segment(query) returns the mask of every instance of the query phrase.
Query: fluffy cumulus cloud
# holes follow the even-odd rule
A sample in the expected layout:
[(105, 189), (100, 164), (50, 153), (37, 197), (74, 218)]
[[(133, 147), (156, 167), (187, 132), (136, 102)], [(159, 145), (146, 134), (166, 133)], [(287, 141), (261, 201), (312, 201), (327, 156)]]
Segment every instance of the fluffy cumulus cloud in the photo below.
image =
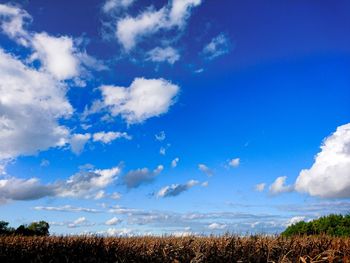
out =
[(45, 150), (51, 147), (62, 146), (67, 142), (69, 132), (68, 128), (59, 124), (59, 119), (71, 116), (73, 109), (66, 97), (67, 88), (62, 83), (58, 82), (50, 75), (27, 66), (11, 55), (0, 49), (0, 142), (0, 159), (14, 158), (20, 155), (31, 155), (41, 150)]
[(199, 164), (198, 167), (199, 170), (204, 173), (208, 175), (208, 176), (212, 176), (213, 174), (213, 172), (207, 165), (203, 164)]
[(123, 181), (127, 188), (136, 188), (140, 186), (140, 185), (147, 184), (153, 182), (158, 174), (162, 172), (164, 168), (162, 165), (158, 165), (158, 167), (152, 171), (151, 172), (148, 168), (144, 168), (130, 171), (123, 177)]
[(302, 170), (297, 179), (295, 185), (296, 191), (303, 192), (310, 194), (312, 196), (316, 196), (324, 198), (346, 198), (350, 197), (350, 123), (338, 127), (335, 132), (325, 139), (321, 147), (321, 151), (316, 155), (315, 160), (311, 168)]
[(155, 62), (166, 62), (170, 64), (173, 64), (180, 59), (180, 55), (178, 51), (175, 49), (171, 47), (162, 48), (158, 47), (151, 50), (147, 53), (147, 60)]
[(290, 185), (286, 185), (287, 176), (282, 176), (277, 178), (276, 179), (272, 184), (271, 184), (269, 188), (270, 194), (275, 195), (288, 192), (292, 192), (294, 190), (294, 186)]
[(136, 78), (132, 83), (130, 87), (104, 86), (100, 87), (102, 93), (103, 99), (101, 103), (102, 107), (106, 107), (110, 112), (112, 116), (116, 116), (120, 115), (129, 124), (140, 123), (149, 118), (158, 116), (167, 112), (171, 105), (175, 104), (176, 97), (180, 89), (177, 85), (171, 83), (163, 79), (152, 79)]
[(42, 185), (37, 178), (25, 179), (21, 179), (13, 177), (2, 179), (0, 181), (0, 202), (2, 203), (11, 200), (33, 200), (42, 198), (48, 196), (54, 196), (56, 190), (54, 185)]
[(116, 180), (121, 171), (119, 167), (115, 167), (108, 169), (97, 169), (90, 171), (81, 171), (72, 176), (67, 180), (63, 183), (59, 184), (56, 191), (58, 196), (65, 197), (83, 197), (93, 192), (97, 193), (97, 191), (106, 187), (112, 183)]
[(116, 37), (126, 52), (131, 50), (136, 46), (138, 42), (147, 37), (155, 34), (161, 31), (163, 32), (182, 29), (184, 26), (191, 13), (191, 9), (201, 4), (201, 0), (172, 0), (169, 4), (156, 11), (154, 8), (149, 8), (137, 16), (135, 17), (128, 16), (118, 21), (116, 25)]
[(101, 142), (107, 144), (108, 144), (117, 139), (122, 138), (129, 140), (130, 140), (133, 138), (125, 132), (115, 132), (109, 131), (111, 132), (102, 132), (94, 133), (93, 136), (93, 141), (96, 142)]
[(75, 53), (73, 39), (69, 37), (65, 36), (59, 37), (55, 37), (51, 36), (46, 33), (40, 33), (34, 35), (33, 39), (32, 44), (36, 52), (32, 55), (32, 59), (38, 58), (43, 64), (43, 68), (53, 75), (57, 79), (61, 80), (73, 78), (79, 74), (79, 60)]
[(169, 197), (173, 197), (178, 195), (186, 191), (199, 184), (199, 182), (194, 180), (191, 180), (184, 184), (171, 184), (173, 185), (163, 187), (163, 188), (158, 191), (157, 196), (159, 198)]
[(205, 57), (209, 59), (213, 59), (217, 57), (221, 56), (228, 53), (230, 50), (230, 42), (228, 38), (225, 34), (222, 33), (218, 35), (219, 36), (213, 38), (203, 49), (202, 53)]
[[(29, 59), (22, 60), (0, 48), (0, 138), (2, 142), (0, 146), (0, 159), (11, 159), (21, 155), (31, 155), (48, 148), (62, 146), (79, 137), (71, 136), (69, 128), (60, 124), (61, 120), (68, 118), (72, 115), (73, 109), (66, 96), (68, 89), (66, 80), (74, 79), (76, 83), (83, 83), (82, 76), (83, 68), (97, 65), (97, 70), (102, 69), (100, 62), (87, 54), (72, 37), (64, 36), (52, 36), (44, 32), (38, 33), (29, 31), (25, 28), (32, 17), (24, 10), (15, 6), (0, 4), (0, 28), (5, 34), (29, 52)], [(39, 65), (33, 66), (29, 63), (39, 61)]]

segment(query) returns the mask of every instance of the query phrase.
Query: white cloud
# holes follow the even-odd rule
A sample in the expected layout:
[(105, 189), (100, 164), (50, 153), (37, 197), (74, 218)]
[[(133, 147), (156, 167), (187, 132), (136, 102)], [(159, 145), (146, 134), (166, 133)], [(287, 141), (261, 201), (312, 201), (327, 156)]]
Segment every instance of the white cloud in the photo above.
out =
[(121, 199), (122, 195), (120, 193), (116, 192), (115, 192), (111, 194), (110, 197), (112, 199), (117, 200)]
[(294, 186), (290, 185), (286, 185), (285, 183), (287, 178), (286, 176), (283, 176), (276, 178), (276, 180), (270, 185), (269, 189), (270, 193), (274, 195), (282, 193), (291, 192), (294, 190)]
[(54, 207), (52, 206), (38, 206), (34, 207), (35, 210), (44, 211), (65, 212), (79, 212), (96, 213), (101, 212), (95, 209), (90, 208), (76, 207), (69, 205), (65, 205), (63, 206)]
[(166, 139), (166, 135), (164, 131), (163, 131), (159, 132), (159, 133), (155, 135), (155, 139), (158, 141), (164, 141)]
[(202, 1), (200, 0), (172, 0), (172, 3), (170, 11), (169, 16), (170, 23), (179, 27), (183, 27), (186, 21), (190, 15), (191, 14), (191, 10), (192, 8), (200, 5)]
[(316, 196), (324, 198), (346, 198), (350, 197), (350, 123), (338, 127), (334, 133), (325, 139), (321, 147), (321, 151), (316, 155), (315, 160), (311, 168), (302, 170), (297, 179), (295, 185), (296, 191), (303, 192), (310, 194), (312, 196)]
[(55, 196), (55, 189), (53, 185), (42, 185), (37, 178), (23, 179), (12, 177), (8, 177), (5, 179), (0, 179), (0, 203), (9, 200), (33, 200), (48, 196)]
[(116, 36), (118, 40), (123, 47), (125, 51), (129, 51), (135, 47), (138, 41), (142, 38), (146, 36), (154, 33), (161, 29), (166, 22), (164, 21), (166, 12), (165, 7), (157, 11), (150, 9), (146, 10), (138, 16), (134, 18), (128, 17), (122, 19), (117, 22)]
[(31, 21), (31, 17), (26, 11), (19, 8), (15, 6), (0, 4), (0, 26), (3, 32), (9, 36), (10, 38), (15, 40), (19, 43), (25, 46), (28, 46), (28, 42), (27, 40), (29, 36), (27, 32), (24, 28), (24, 25), (29, 21)]
[(45, 69), (55, 77), (60, 80), (69, 79), (74, 77), (79, 74), (79, 61), (75, 55), (73, 40), (72, 38), (66, 36), (58, 37), (52, 37), (45, 33), (34, 34), (32, 45), (36, 51), (33, 55), (33, 58), (38, 58), (42, 62)]
[(103, 97), (102, 103), (104, 107), (107, 107), (113, 116), (121, 115), (122, 118), (125, 119), (128, 124), (140, 123), (149, 118), (158, 116), (167, 112), (171, 105), (175, 103), (176, 96), (179, 91), (179, 87), (163, 79), (152, 79), (136, 78), (129, 88), (112, 86), (104, 86), (100, 87)]
[(40, 183), (39, 179), (35, 178), (24, 179), (8, 176), (0, 180), (0, 202), (2, 203), (11, 200), (33, 200), (51, 196), (60, 197), (72, 197), (95, 198), (102, 195), (105, 196), (110, 196), (99, 190), (104, 189), (115, 181), (120, 173), (120, 167), (112, 167), (114, 168), (102, 170), (98, 169), (91, 171), (81, 171), (68, 178), (67, 180), (53, 182), (55, 183), (45, 184)]
[(234, 167), (238, 167), (240, 164), (240, 158), (233, 158), (235, 159), (231, 159), (229, 162), (229, 166)]
[[(89, 223), (87, 219), (84, 217), (80, 217), (78, 218), (72, 222), (68, 222), (60, 224), (58, 222), (58, 225), (65, 225), (69, 228), (74, 228), (86, 226), (92, 226), (96, 224), (92, 223)], [(55, 224), (54, 222), (53, 226)]]
[(118, 21), (116, 27), (116, 37), (126, 52), (132, 50), (137, 44), (141, 40), (162, 30), (164, 32), (173, 30), (174, 28), (181, 30), (185, 25), (191, 13), (191, 9), (201, 4), (201, 0), (173, 0), (170, 4), (158, 10), (154, 10), (153, 8), (149, 8), (136, 17), (132, 17), (128, 16)]
[(209, 59), (213, 59), (217, 57), (228, 53), (230, 49), (230, 42), (227, 36), (224, 36), (226, 35), (222, 33), (215, 37), (213, 38), (210, 43), (209, 43), (204, 47), (202, 52), (205, 57)]
[(172, 160), (171, 165), (172, 169), (173, 168), (177, 167), (179, 160), (179, 159), (177, 156), (176, 158)]
[(108, 144), (117, 139), (122, 138), (129, 140), (130, 140), (133, 138), (125, 132), (99, 132), (93, 134), (93, 141), (97, 142), (98, 141)]
[(158, 191), (157, 196), (159, 198), (169, 197), (173, 197), (178, 195), (190, 189), (194, 186), (199, 184), (199, 182), (194, 180), (191, 180), (184, 184), (171, 184), (173, 185), (163, 187), (163, 188)]
[(193, 72), (197, 74), (204, 72), (204, 69), (202, 68), (200, 68), (196, 70)]
[(227, 226), (226, 224), (214, 223), (211, 224), (207, 227), (211, 230), (221, 230), (226, 228)]
[(286, 227), (297, 223), (305, 220), (306, 217), (304, 216), (296, 216), (291, 218), (286, 222), (285, 227), (286, 225)]
[(62, 197), (85, 197), (93, 193), (97, 194), (95, 192), (108, 186), (116, 180), (121, 171), (119, 167), (114, 167), (109, 169), (98, 169), (91, 171), (81, 171), (73, 175), (69, 179), (62, 183), (58, 183), (56, 187), (56, 195)]
[(90, 140), (91, 136), (91, 134), (87, 133), (85, 134), (73, 134), (70, 140), (70, 143), (72, 152), (78, 155), (82, 152), (86, 143)]
[(180, 59), (180, 55), (178, 51), (175, 49), (171, 47), (168, 47), (164, 48), (156, 47), (147, 53), (147, 60), (149, 60), (155, 62), (166, 62), (170, 64), (173, 64)]
[(255, 185), (255, 191), (259, 192), (263, 192), (266, 186), (266, 184), (265, 183), (262, 183)]
[(126, 9), (132, 5), (135, 1), (136, 0), (106, 0), (103, 6), (102, 5), (102, 10), (104, 13), (117, 12), (121, 10)]
[(159, 151), (160, 155), (166, 155), (166, 148), (162, 147), (161, 147)]
[(59, 119), (70, 116), (73, 110), (66, 97), (66, 87), (61, 83), (56, 81), (49, 75), (24, 65), (21, 61), (6, 53), (0, 48), (0, 142), (0, 159), (14, 158), (20, 155), (31, 155), (36, 153), (41, 150), (45, 150), (51, 147), (63, 146), (67, 142), (69, 131), (65, 126), (59, 125)]
[(119, 224), (122, 220), (116, 217), (114, 217), (110, 219), (105, 222), (106, 225), (115, 225)]
[(212, 176), (213, 175), (213, 171), (207, 166), (204, 164), (199, 164), (198, 167), (199, 170), (203, 172), (209, 176)]
[(123, 181), (125, 185), (129, 188), (136, 188), (143, 184), (147, 184), (152, 182), (154, 181), (156, 176), (163, 171), (164, 167), (162, 165), (158, 165), (158, 167), (152, 171), (151, 172), (148, 168), (144, 168), (130, 171), (123, 177)]
[(102, 233), (103, 234), (107, 234), (109, 236), (133, 236), (134, 234), (133, 235), (133, 231), (134, 230), (125, 228), (119, 229), (113, 228), (109, 228), (107, 231)]
[(50, 165), (50, 161), (45, 159), (41, 160), (40, 166), (42, 167), (46, 167)]
[(207, 181), (204, 182), (200, 185), (203, 187), (208, 187), (209, 186), (209, 182)]

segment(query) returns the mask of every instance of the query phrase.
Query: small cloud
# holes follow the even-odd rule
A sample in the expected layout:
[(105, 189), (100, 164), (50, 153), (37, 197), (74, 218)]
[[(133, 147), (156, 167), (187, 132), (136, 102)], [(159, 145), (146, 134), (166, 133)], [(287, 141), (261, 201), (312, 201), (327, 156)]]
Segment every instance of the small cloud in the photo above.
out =
[(203, 49), (202, 53), (207, 59), (211, 60), (218, 57), (223, 55), (229, 53), (231, 44), (228, 38), (225, 34), (221, 33), (216, 37), (213, 38), (210, 43), (207, 44)]
[(211, 230), (221, 230), (226, 228), (227, 226), (226, 224), (214, 223), (211, 224), (207, 227)]
[(164, 167), (162, 165), (158, 165), (158, 167), (152, 171), (151, 172), (148, 168), (144, 168), (130, 171), (123, 177), (123, 181), (127, 188), (136, 188), (143, 184), (145, 184), (150, 183), (154, 181), (156, 176), (163, 171)]
[(159, 132), (159, 133), (155, 135), (155, 139), (158, 141), (164, 141), (166, 139), (166, 135), (164, 131), (163, 131)]
[(283, 193), (291, 192), (294, 190), (294, 186), (290, 185), (286, 185), (285, 183), (287, 178), (286, 176), (281, 176), (276, 179), (270, 187), (269, 190), (272, 195), (275, 195)]
[(157, 194), (157, 197), (160, 198), (169, 197), (173, 197), (178, 195), (190, 189), (194, 186), (198, 184), (199, 184), (199, 182), (194, 180), (190, 180), (185, 184), (173, 184), (169, 186), (166, 186), (159, 190)]
[(177, 167), (179, 160), (179, 159), (177, 156), (176, 158), (172, 160), (171, 165), (172, 169), (173, 168)]
[(204, 187), (208, 187), (209, 183), (210, 182), (206, 181), (202, 183), (201, 186)]
[(208, 176), (212, 176), (213, 175), (213, 171), (208, 167), (204, 164), (199, 164), (198, 167), (198, 169), (208, 175)]
[(166, 148), (165, 147), (161, 147), (159, 151), (160, 155), (166, 155)]
[(228, 166), (234, 167), (238, 167), (240, 164), (240, 158), (233, 158), (235, 159), (231, 159), (228, 164), (230, 165)]
[(80, 207), (76, 207), (69, 205), (66, 205), (62, 206), (55, 207), (51, 206), (38, 206), (34, 207), (34, 210), (42, 211), (46, 211), (65, 212), (75, 212), (82, 213), (80, 212), (93, 213), (99, 213), (100, 211), (95, 209), (89, 208)]
[(265, 183), (262, 183), (255, 185), (255, 191), (259, 192), (263, 192), (266, 186), (266, 184)]
[(114, 217), (110, 219), (105, 222), (106, 225), (116, 225), (120, 223), (121, 221), (122, 223), (122, 220), (116, 217)]
[(71, 136), (70, 143), (71, 149), (74, 154), (78, 155), (82, 152), (84, 148), (86, 143), (90, 140), (91, 136), (90, 132), (85, 134), (73, 134), (72, 138)]
[(164, 79), (155, 79), (135, 78), (129, 87), (109, 86), (104, 85), (99, 88), (102, 94), (102, 101), (96, 101), (92, 104), (91, 108), (86, 110), (84, 115), (87, 115), (107, 110), (112, 117), (121, 116), (129, 125), (139, 123), (141, 123), (150, 118), (159, 116), (168, 112), (169, 108), (176, 102), (180, 87)]
[(115, 192), (111, 194), (110, 197), (112, 199), (117, 200), (121, 199), (122, 195), (120, 193), (116, 192)]
[(102, 7), (102, 11), (107, 14), (115, 12), (116, 13), (122, 10), (124, 10), (131, 6), (135, 1), (136, 0), (106, 0), (103, 6)]
[(45, 159), (41, 160), (40, 166), (42, 167), (46, 167), (50, 165), (50, 161)]
[(306, 217), (304, 216), (296, 216), (291, 218), (286, 222), (285, 226), (286, 224), (286, 227), (297, 223), (305, 220)]
[(166, 62), (170, 64), (173, 64), (180, 59), (180, 55), (178, 51), (175, 49), (171, 47), (163, 48), (157, 47), (148, 52), (146, 60), (152, 61), (155, 62)]
[(102, 132), (94, 133), (93, 136), (93, 141), (96, 142), (101, 142), (107, 144), (108, 144), (117, 139), (122, 138), (129, 140), (130, 140), (133, 138), (125, 132), (115, 132), (109, 131), (111, 132)]
[(195, 69), (194, 73), (199, 74), (205, 71), (203, 70), (205, 69), (201, 68), (196, 70)]

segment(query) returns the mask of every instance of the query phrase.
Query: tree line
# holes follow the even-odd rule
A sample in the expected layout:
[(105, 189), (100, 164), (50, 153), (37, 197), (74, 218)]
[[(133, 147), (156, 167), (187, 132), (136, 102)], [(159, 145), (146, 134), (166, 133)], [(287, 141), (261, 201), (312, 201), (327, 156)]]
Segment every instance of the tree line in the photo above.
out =
[(317, 219), (313, 220), (309, 222), (301, 221), (297, 223), (293, 224), (286, 228), (285, 232), (282, 232), (282, 236), (286, 236), (286, 237), (290, 236), (301, 235), (319, 235), (323, 234), (340, 237), (350, 236), (350, 214), (346, 215), (340, 215), (332, 214), (330, 215), (321, 217)]
[(46, 221), (33, 222), (28, 225), (20, 225), (20, 226), (16, 228), (10, 227), (8, 222), (4, 221), (0, 221), (0, 235), (11, 235), (32, 236), (48, 236), (49, 234), (49, 225)]

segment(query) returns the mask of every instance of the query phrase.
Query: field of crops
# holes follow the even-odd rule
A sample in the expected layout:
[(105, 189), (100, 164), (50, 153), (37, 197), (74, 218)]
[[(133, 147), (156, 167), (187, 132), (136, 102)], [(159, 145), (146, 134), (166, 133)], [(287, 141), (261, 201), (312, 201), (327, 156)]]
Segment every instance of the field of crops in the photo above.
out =
[(190, 262), (194, 263), (205, 262), (350, 262), (350, 238), (334, 238), (325, 236), (315, 237), (296, 237), (290, 238), (257, 236), (245, 237), (228, 236), (218, 237), (129, 237), (113, 238), (91, 237), (35, 237), (5, 236), (0, 238), (0, 262), (120, 262)]

